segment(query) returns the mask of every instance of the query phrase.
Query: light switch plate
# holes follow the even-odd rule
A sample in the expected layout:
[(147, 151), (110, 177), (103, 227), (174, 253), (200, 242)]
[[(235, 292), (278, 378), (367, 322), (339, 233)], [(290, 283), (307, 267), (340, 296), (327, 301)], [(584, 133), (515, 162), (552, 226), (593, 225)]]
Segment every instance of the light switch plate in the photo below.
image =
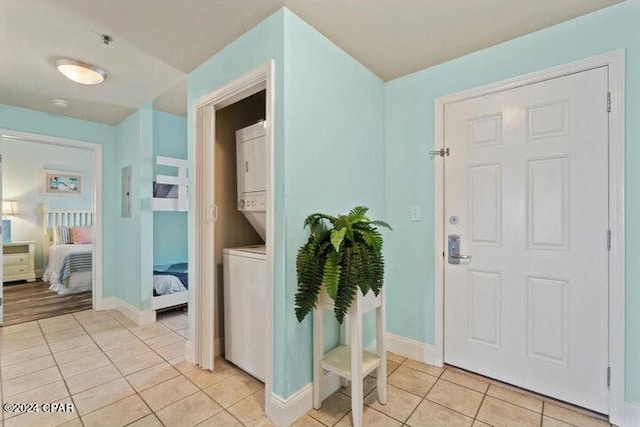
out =
[(421, 221), (421, 208), (418, 206), (413, 206), (411, 209), (411, 221), (412, 221), (416, 222)]

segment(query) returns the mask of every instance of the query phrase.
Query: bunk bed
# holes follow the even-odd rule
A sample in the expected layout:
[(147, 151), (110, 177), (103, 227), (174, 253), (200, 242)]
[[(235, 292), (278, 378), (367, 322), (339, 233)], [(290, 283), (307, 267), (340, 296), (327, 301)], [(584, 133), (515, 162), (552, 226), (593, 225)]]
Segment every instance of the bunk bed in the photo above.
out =
[[(159, 165), (177, 168), (178, 172), (176, 176), (157, 175), (154, 184), (153, 197), (151, 203), (151, 210), (158, 211), (188, 212), (187, 187), (188, 182), (187, 173), (187, 160), (158, 156), (155, 161)], [(186, 262), (167, 265), (153, 265), (153, 296), (151, 302), (151, 310), (159, 310), (188, 303), (188, 266)]]

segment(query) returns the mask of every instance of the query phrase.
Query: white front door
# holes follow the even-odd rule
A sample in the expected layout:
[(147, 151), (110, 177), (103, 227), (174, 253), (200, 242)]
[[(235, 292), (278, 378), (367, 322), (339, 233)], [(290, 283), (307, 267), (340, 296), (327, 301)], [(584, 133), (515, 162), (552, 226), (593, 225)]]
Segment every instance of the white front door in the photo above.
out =
[(445, 252), (445, 362), (490, 377), (604, 413), (609, 413), (607, 378), (608, 354), (608, 119), (607, 107), (608, 70), (604, 67), (445, 105), (445, 147), (450, 148), (450, 156), (445, 158), (445, 249), (451, 240), (460, 244), (460, 253), (472, 258), (454, 260)]

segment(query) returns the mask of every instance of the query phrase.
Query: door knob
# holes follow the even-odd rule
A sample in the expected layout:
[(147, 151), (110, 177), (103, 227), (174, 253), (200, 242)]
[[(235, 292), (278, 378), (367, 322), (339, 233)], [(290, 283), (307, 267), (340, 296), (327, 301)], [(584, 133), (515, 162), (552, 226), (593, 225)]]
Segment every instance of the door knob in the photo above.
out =
[(453, 264), (455, 265), (460, 264), (460, 260), (468, 260), (472, 258), (470, 255), (460, 255), (460, 235), (454, 234), (449, 234), (448, 237), (448, 260), (449, 264)]

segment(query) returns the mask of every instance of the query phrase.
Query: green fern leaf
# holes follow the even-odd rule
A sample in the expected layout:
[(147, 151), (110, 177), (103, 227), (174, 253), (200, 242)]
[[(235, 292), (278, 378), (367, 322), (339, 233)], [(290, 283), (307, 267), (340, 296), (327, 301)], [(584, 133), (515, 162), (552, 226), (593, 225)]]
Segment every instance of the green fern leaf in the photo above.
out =
[(364, 220), (369, 221), (367, 217), (366, 218), (366, 213), (368, 210), (368, 208), (363, 206), (358, 206), (352, 209), (351, 209), (348, 215), (349, 220), (353, 223), (358, 222)]
[(393, 230), (391, 226), (387, 223), (383, 221), (377, 220), (373, 221), (370, 221), (370, 224), (377, 226), (381, 226), (386, 228), (390, 230)]
[(340, 251), (340, 247), (345, 237), (346, 231), (348, 231), (344, 228), (340, 230), (333, 229), (335, 230), (331, 230), (331, 242), (337, 253)]
[(337, 292), (340, 280), (341, 272), (341, 268), (339, 264), (339, 252), (332, 252), (327, 256), (325, 266), (324, 264), (323, 278), (323, 282), (330, 297), (335, 300), (337, 297)]

